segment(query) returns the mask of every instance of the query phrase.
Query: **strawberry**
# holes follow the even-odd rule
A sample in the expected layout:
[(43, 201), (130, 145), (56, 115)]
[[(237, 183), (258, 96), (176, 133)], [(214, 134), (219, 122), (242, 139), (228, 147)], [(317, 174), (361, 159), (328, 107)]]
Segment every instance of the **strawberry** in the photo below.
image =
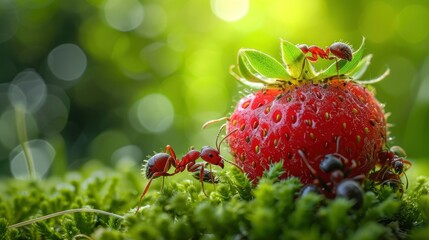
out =
[[(229, 118), (227, 128), (229, 133), (228, 142), (235, 160), (255, 183), (269, 167), (272, 163), (283, 161), (284, 173), (282, 177), (298, 176), (305, 185), (321, 181), (326, 186), (334, 185), (334, 175), (321, 168), (321, 162), (328, 156), (335, 156), (341, 160), (340, 173), (351, 179), (367, 176), (377, 163), (379, 154), (386, 144), (387, 127), (383, 107), (364, 84), (381, 80), (388, 74), (388, 70), (377, 79), (366, 81), (358, 81), (365, 71), (372, 55), (363, 57), (363, 44), (351, 57), (351, 49), (346, 44), (345, 52), (334, 53), (331, 45), (331, 52), (336, 56), (330, 57), (329, 52), (317, 47), (317, 52), (312, 52), (312, 57), (307, 57), (299, 47), (282, 39), (282, 58), (284, 65), (267, 54), (251, 49), (243, 49), (239, 52), (237, 65), (232, 67), (231, 72), (237, 79), (249, 86), (260, 89), (242, 98)], [(321, 58), (336, 61), (324, 70), (317, 72), (310, 61), (317, 61), (318, 53)]]
[(261, 90), (246, 96), (240, 100), (228, 123), (228, 130), (240, 129), (229, 137), (229, 146), (236, 161), (245, 171), (251, 179), (258, 179), (272, 163), (282, 160), (285, 171), (283, 177), (294, 176), (300, 177), (303, 183), (311, 183), (314, 178), (297, 150), (304, 152), (309, 164), (317, 171), (317, 175), (324, 181), (329, 182), (329, 175), (321, 171), (318, 166), (325, 155), (332, 153), (338, 153), (350, 160), (344, 168), (350, 169), (349, 177), (366, 174), (375, 166), (378, 152), (382, 149), (386, 140), (386, 123), (383, 110), (381, 106), (370, 91), (359, 84), (349, 81), (334, 79), (322, 84), (307, 83), (290, 87), (286, 90), (273, 89)]

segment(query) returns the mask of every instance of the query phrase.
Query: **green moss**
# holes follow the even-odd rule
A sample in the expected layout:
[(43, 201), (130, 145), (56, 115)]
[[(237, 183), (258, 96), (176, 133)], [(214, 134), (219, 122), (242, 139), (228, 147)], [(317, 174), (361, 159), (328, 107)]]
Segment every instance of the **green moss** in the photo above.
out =
[[(264, 175), (257, 187), (253, 187), (240, 171), (235, 168), (218, 173), (221, 182), (214, 187), (210, 184), (206, 184), (207, 198), (201, 191), (199, 182), (186, 174), (167, 178), (163, 192), (159, 192), (162, 180), (155, 180), (150, 192), (144, 197), (141, 212), (134, 214), (139, 195), (146, 183), (136, 170), (110, 169), (91, 162), (79, 172), (69, 173), (64, 179), (52, 178), (37, 182), (30, 182), (15, 180), (5, 180), (0, 187), (0, 239), (71, 239), (75, 237), (99, 239), (270, 239), (425, 239), (428, 230), (429, 206), (429, 178), (419, 177), (414, 185), (403, 194), (387, 187), (367, 186), (363, 208), (353, 211), (353, 203), (344, 199), (329, 200), (320, 195), (310, 194), (300, 197), (299, 193), (301, 186), (300, 182), (295, 178), (279, 181), (275, 178), (281, 174), (281, 168), (275, 165)], [(90, 207), (114, 213), (125, 217), (107, 215), (95, 212), (72, 213), (59, 216), (21, 227), (13, 227), (13, 224), (63, 210)]]

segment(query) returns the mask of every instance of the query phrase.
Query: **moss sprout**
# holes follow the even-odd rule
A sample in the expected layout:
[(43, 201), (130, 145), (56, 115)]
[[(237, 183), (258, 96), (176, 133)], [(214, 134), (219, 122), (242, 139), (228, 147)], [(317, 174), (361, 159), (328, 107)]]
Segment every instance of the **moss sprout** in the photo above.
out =
[(103, 172), (90, 170), (99, 165), (89, 164), (79, 172), (71, 173), (63, 179), (54, 178), (32, 182), (9, 180), (2, 184), (0, 202), (0, 239), (410, 239), (423, 239), (428, 228), (429, 208), (429, 178), (420, 177), (412, 187), (402, 194), (390, 187), (372, 186), (367, 187), (363, 207), (357, 210), (353, 209), (353, 202), (345, 199), (327, 199), (323, 196), (311, 193), (300, 197), (301, 182), (295, 178), (277, 181), (275, 176), (281, 175), (281, 168), (274, 164), (255, 187), (239, 170), (232, 168), (218, 173), (220, 182), (214, 187), (207, 183), (208, 198), (201, 192), (199, 182), (191, 177), (184, 175), (167, 178), (163, 193), (154, 187), (143, 200), (142, 208), (138, 214), (134, 213), (139, 193), (134, 186), (142, 187), (145, 182), (135, 183), (139, 176), (138, 172), (104, 168)]

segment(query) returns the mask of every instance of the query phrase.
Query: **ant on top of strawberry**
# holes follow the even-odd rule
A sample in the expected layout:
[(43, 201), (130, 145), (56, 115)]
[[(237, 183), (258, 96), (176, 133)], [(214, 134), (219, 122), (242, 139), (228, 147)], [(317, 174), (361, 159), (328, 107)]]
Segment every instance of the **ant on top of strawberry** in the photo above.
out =
[[(211, 182), (213, 183), (217, 182), (211, 170), (211, 165), (220, 166), (218, 167), (224, 168), (224, 161), (228, 162), (243, 171), (238, 165), (225, 159), (225, 158), (220, 155), (220, 148), (223, 141), (235, 131), (232, 131), (228, 134), (220, 141), (218, 141), (221, 131), (225, 128), (224, 124), (219, 130), (216, 140), (216, 149), (209, 146), (203, 146), (200, 152), (191, 147), (190, 151), (184, 155), (181, 159), (177, 158), (172, 146), (167, 145), (164, 152), (153, 155), (147, 162), (143, 169), (146, 177), (149, 180), (140, 197), (139, 203), (137, 208), (136, 213), (140, 210), (141, 202), (149, 189), (153, 179), (163, 176), (163, 180), (161, 189), (163, 189), (164, 183), (164, 177), (171, 176), (186, 170), (193, 173), (199, 172), (199, 179), (203, 193), (207, 196), (205, 191), (203, 182), (210, 178)], [(206, 162), (204, 163), (195, 163), (200, 158)], [(169, 173), (170, 167), (174, 167), (174, 172)], [(210, 170), (205, 169), (206, 165), (210, 165)]]
[[(318, 61), (319, 57), (323, 59), (331, 60), (335, 59), (336, 68), (337, 72), (337, 77), (339, 78), (338, 68), (339, 69), (338, 63), (338, 59), (346, 60), (347, 61), (351, 61), (353, 57), (353, 54), (352, 49), (349, 45), (342, 42), (336, 42), (331, 45), (331, 46), (324, 49), (314, 45), (310, 46), (310, 47), (305, 44), (301, 44), (297, 45), (302, 51), (305, 54), (310, 53), (313, 55), (305, 57), (310, 61), (314, 62)], [(331, 52), (333, 56), (330, 55)]]
[[(331, 60), (335, 58), (335, 57), (349, 61), (351, 61), (353, 56), (353, 54), (352, 50), (350, 46), (342, 42), (334, 42), (330, 47), (326, 47), (326, 49), (325, 50), (317, 46), (313, 45), (309, 47), (305, 44), (301, 44), (297, 46), (302, 50), (304, 54), (310, 53), (313, 55), (306, 58), (314, 62), (318, 60), (318, 56), (319, 57), (323, 59)], [(329, 56), (331, 52), (335, 56)]]

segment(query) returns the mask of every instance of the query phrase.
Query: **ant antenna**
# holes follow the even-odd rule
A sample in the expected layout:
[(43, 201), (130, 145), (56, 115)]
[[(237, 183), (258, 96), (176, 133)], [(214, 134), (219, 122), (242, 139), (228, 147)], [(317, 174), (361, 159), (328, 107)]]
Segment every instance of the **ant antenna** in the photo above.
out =
[(203, 124), (202, 129), (206, 128), (207, 127), (210, 125), (223, 121), (228, 121), (231, 119), (228, 117), (223, 117), (221, 118), (208, 121), (207, 122)]
[[(344, 161), (344, 164), (347, 165), (349, 161), (348, 158), (347, 158), (343, 155), (339, 153), (339, 148), (341, 136), (337, 136), (339, 137), (336, 137), (336, 152), (332, 155), (335, 155)], [(354, 160), (352, 160), (352, 164), (354, 164)]]
[(223, 124), (219, 129), (217, 134), (216, 141), (216, 147), (219, 152), (220, 150), (220, 146), (223, 140), (220, 141), (220, 145), (218, 141), (221, 133), (224, 128), (226, 128), (226, 124)]
[(302, 150), (298, 150), (298, 154), (299, 154), (310, 171), (311, 175), (316, 178), (318, 179), (316, 180), (320, 181), (320, 184), (329, 192), (333, 191), (331, 189), (320, 177), (316, 176), (317, 172), (315, 170), (309, 163), (303, 151)]
[(219, 138), (220, 135), (223, 129), (226, 128), (226, 123), (222, 125), (219, 130), (217, 135), (216, 142), (216, 146), (218, 151), (220, 151), (220, 147), (223, 142), (224, 141), (231, 135), (237, 131), (239, 129), (236, 129), (230, 132), (218, 142)]
[(300, 155), (303, 160), (305, 164), (309, 169), (311, 173), (313, 176), (314, 178), (316, 174), (316, 172), (314, 168), (312, 168), (312, 167), (308, 162), (305, 155), (302, 150), (298, 150), (299, 155)]
[(221, 157), (222, 159), (230, 164), (235, 166), (236, 167), (243, 173), (244, 173), (244, 171), (240, 166), (233, 162), (228, 160), (222, 156)]
[(406, 189), (408, 189), (408, 178), (404, 170), (404, 175), (406, 179)]
[[(220, 127), (220, 128), (217, 135), (216, 141), (216, 145), (218, 152), (220, 152), (220, 148), (222, 143), (231, 135), (237, 131), (239, 129), (234, 129), (234, 130), (230, 132), (218, 142), (219, 137), (222, 130), (226, 127), (226, 123)], [(227, 160), (227, 159), (220, 155), (221, 158), (225, 161), (232, 165), (233, 165), (239, 169), (240, 169), (241, 172), (244, 172), (244, 170), (239, 166), (235, 163), (231, 161)]]
[(336, 140), (337, 140), (336, 147), (336, 153), (339, 153), (339, 145), (341, 137), (342, 136), (338, 136)]
[(394, 179), (389, 179), (384, 181), (380, 184), (383, 185), (384, 185), (388, 183), (394, 183), (398, 184), (398, 187), (399, 185), (402, 190), (403, 190), (402, 186), (403, 184), (400, 180)]

